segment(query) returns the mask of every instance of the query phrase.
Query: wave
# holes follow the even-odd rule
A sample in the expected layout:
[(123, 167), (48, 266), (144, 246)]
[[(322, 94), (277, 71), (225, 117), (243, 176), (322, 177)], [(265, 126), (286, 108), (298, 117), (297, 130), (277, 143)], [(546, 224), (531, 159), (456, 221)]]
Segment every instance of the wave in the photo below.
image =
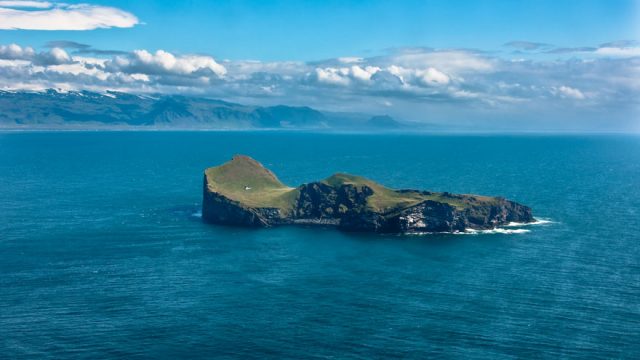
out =
[(494, 229), (480, 230), (470, 229), (466, 229), (465, 232), (461, 232), (460, 234), (467, 234), (471, 235), (480, 234), (521, 234), (530, 232), (532, 230), (526, 229), (510, 229), (500, 228), (496, 228)]
[(463, 231), (443, 232), (420, 232), (410, 233), (406, 235), (418, 235), (416, 236), (425, 235), (441, 234), (464, 235), (493, 234), (522, 234), (527, 233), (532, 231), (528, 229), (519, 228), (524, 226), (541, 225), (550, 224), (555, 222), (549, 219), (545, 218), (536, 218), (536, 220), (529, 223), (525, 223), (511, 222), (500, 227), (492, 229), (479, 230), (475, 229), (468, 228)]
[(535, 221), (527, 223), (511, 222), (505, 225), (502, 226), (505, 227), (519, 227), (526, 226), (539, 225), (543, 225), (553, 223), (555, 222), (551, 220), (543, 218), (536, 218)]
[(433, 235), (446, 235), (444, 234), (453, 235), (467, 235), (490, 234), (521, 234), (530, 232), (532, 230), (526, 229), (514, 229), (496, 228), (494, 229), (479, 230), (473, 229), (465, 229), (464, 231), (442, 232), (415, 232), (407, 233), (406, 235), (416, 236)]
[(201, 211), (197, 211), (197, 212), (191, 214), (192, 217), (201, 218), (202, 218), (202, 213)]

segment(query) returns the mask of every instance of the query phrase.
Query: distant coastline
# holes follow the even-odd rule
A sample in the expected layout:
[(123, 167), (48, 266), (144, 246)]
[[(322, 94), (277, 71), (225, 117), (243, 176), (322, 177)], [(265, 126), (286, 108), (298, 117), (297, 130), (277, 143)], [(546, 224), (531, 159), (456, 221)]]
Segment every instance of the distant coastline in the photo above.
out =
[(0, 127), (0, 133), (53, 133), (76, 132), (143, 132), (147, 133), (180, 132), (242, 133), (288, 133), (311, 134), (342, 135), (374, 135), (383, 136), (388, 135), (411, 136), (524, 136), (628, 136), (633, 137), (640, 136), (640, 132), (616, 131), (590, 131), (584, 130), (580, 131), (534, 130), (527, 131), (523, 130), (444, 130), (399, 130), (382, 132), (378, 131), (355, 130), (307, 129), (251, 128), (246, 129), (236, 128), (227, 129), (217, 128), (166, 128), (144, 127), (109, 127), (105, 126), (95, 127), (71, 127), (66, 126), (57, 128), (40, 128), (28, 127), (22, 128)]
[(20, 91), (0, 91), (0, 108), (4, 109), (0, 117), (0, 129), (7, 130), (39, 129), (50, 130), (101, 129), (118, 130), (213, 130), (219, 131), (234, 130), (294, 130), (383, 132), (413, 129), (434, 130), (434, 126), (399, 121), (387, 115), (374, 115), (359, 113), (340, 113), (321, 111), (305, 106), (295, 106), (281, 105), (265, 106), (245, 105), (214, 99), (174, 95), (159, 95), (152, 97), (126, 93), (109, 91), (102, 93), (83, 91), (62, 92), (51, 89), (42, 92)]

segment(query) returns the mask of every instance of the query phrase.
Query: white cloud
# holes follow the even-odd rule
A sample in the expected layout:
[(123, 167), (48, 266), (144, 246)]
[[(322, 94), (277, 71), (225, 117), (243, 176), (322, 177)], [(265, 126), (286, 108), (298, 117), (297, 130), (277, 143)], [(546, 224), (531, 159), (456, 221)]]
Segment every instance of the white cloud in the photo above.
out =
[(34, 64), (46, 66), (51, 65), (57, 65), (69, 63), (73, 60), (71, 58), (64, 49), (58, 48), (53, 48), (46, 52), (42, 52), (36, 55), (33, 60)]
[(505, 46), (521, 50), (527, 51), (538, 50), (542, 48), (547, 48), (551, 46), (551, 45), (544, 43), (535, 42), (527, 41), (511, 41), (503, 45)]
[(432, 85), (442, 85), (449, 84), (450, 80), (449, 76), (438, 70), (434, 68), (430, 67), (425, 71), (419, 71), (418, 73), (421, 79), (425, 84)]
[(498, 56), (478, 55), (470, 51), (453, 50), (410, 50), (361, 59), (356, 62), (341, 62), (337, 58), (308, 63), (291, 61), (265, 62), (254, 60), (229, 60), (219, 61), (208, 55), (180, 55), (161, 50), (152, 52), (143, 49), (121, 55), (106, 57), (78, 56), (59, 48), (38, 52), (28, 46), (12, 44), (0, 46), (0, 88), (66, 88), (80, 90), (106, 89), (137, 93), (172, 93), (205, 95), (232, 101), (294, 104), (338, 108), (345, 111), (368, 111), (374, 108), (386, 109), (391, 104), (394, 111), (422, 106), (428, 110), (440, 106), (473, 111), (511, 109), (516, 112), (534, 109), (592, 109), (619, 108), (640, 103), (640, 59), (632, 57), (596, 57), (513, 62)]
[(189, 75), (204, 71), (209, 71), (219, 76), (224, 76), (227, 71), (225, 67), (217, 62), (210, 56), (192, 55), (176, 56), (163, 50), (159, 50), (152, 54), (146, 50), (135, 50), (129, 58), (119, 56), (115, 58), (112, 64), (121, 71), (132, 73), (165, 74)]
[(315, 68), (315, 74), (318, 82), (327, 84), (336, 85), (346, 86), (350, 84), (350, 79), (347, 77), (348, 73), (348, 69), (344, 68), (340, 69), (336, 68), (331, 68)]
[(362, 67), (358, 65), (354, 65), (350, 67), (333, 68), (335, 67), (315, 68), (315, 74), (316, 80), (321, 83), (336, 85), (346, 86), (350, 84), (355, 80), (361, 83), (370, 83), (372, 76), (382, 69), (376, 66), (366, 66)]
[(91, 65), (94, 65), (103, 67), (108, 60), (100, 58), (91, 57), (79, 56), (76, 55), (72, 57), (73, 61)]
[(640, 56), (640, 47), (601, 47), (594, 52), (599, 55), (617, 57), (633, 57)]
[(563, 85), (558, 88), (553, 89), (556, 93), (557, 94), (562, 97), (575, 99), (580, 100), (585, 99), (585, 94), (584, 96), (583, 92), (578, 89)]
[(412, 72), (411, 70), (395, 65), (390, 65), (387, 69), (387, 71), (391, 74), (395, 76), (403, 83), (405, 83), (405, 76), (410, 76)]
[(149, 76), (145, 74), (132, 74), (130, 75), (132, 79), (145, 82), (149, 82), (150, 80)]
[(29, 66), (31, 63), (29, 61), (23, 60), (16, 60), (0, 59), (0, 67), (18, 67), (23, 68)]
[(0, 1), (0, 29), (9, 30), (91, 30), (99, 28), (126, 28), (134, 26), (140, 22), (135, 15), (117, 8), (105, 6), (86, 4), (76, 4), (54, 3), (35, 1)]
[(367, 82), (370, 81), (372, 76), (377, 72), (381, 70), (379, 67), (371, 66), (367, 66), (363, 68), (359, 66), (355, 65), (350, 68), (350, 73), (352, 77), (358, 80)]
[(64, 49), (58, 48), (53, 48), (47, 51), (38, 53), (31, 47), (22, 47), (16, 44), (12, 44), (8, 45), (0, 45), (0, 59), (13, 60), (27, 60), (32, 62), (37, 65), (56, 65), (71, 62), (71, 58)]
[(450, 83), (451, 79), (447, 74), (433, 67), (429, 67), (425, 69), (421, 68), (407, 68), (395, 65), (391, 65), (386, 69), (392, 74), (398, 77), (404, 84), (419, 86), (424, 86), (445, 85)]
[(438, 51), (434, 50), (412, 49), (397, 52), (397, 54), (390, 55), (389, 60), (392, 64), (406, 68), (419, 69), (425, 69), (431, 67), (435, 68), (450, 74), (462, 74), (468, 72), (491, 72), (494, 68), (494, 60), (469, 51), (461, 50), (444, 50)]
[(358, 63), (363, 62), (364, 59), (360, 57), (340, 57), (336, 59), (342, 63), (347, 64)]
[(4, 1), (0, 1), (0, 7), (23, 8), (49, 8), (53, 6), (53, 4), (49, 2), (43, 1), (39, 1), (17, 0), (13, 1), (9, 0)]
[(56, 72), (62, 74), (82, 75), (87, 75), (98, 79), (104, 81), (108, 79), (108, 74), (101, 70), (94, 67), (88, 67), (82, 63), (78, 62), (76, 63), (66, 64), (52, 65), (48, 67), (48, 71)]
[(301, 62), (290, 61), (270, 62), (264, 62), (256, 60), (244, 60), (234, 61), (226, 60), (221, 63), (226, 69), (229, 76), (233, 77), (235, 79), (249, 79), (255, 74), (269, 74), (269, 77), (273, 79), (277, 78), (286, 79), (291, 79), (297, 75), (308, 71), (307, 65)]
[(32, 59), (35, 55), (35, 50), (30, 47), (22, 47), (16, 44), (12, 44), (8, 45), (0, 45), (0, 59)]

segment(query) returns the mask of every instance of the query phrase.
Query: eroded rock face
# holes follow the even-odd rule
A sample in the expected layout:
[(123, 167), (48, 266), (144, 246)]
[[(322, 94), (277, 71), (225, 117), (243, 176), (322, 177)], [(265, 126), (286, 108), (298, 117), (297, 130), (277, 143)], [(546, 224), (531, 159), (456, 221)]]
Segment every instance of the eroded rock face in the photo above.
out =
[(362, 211), (366, 204), (366, 198), (374, 193), (371, 188), (364, 186), (360, 188), (349, 184), (338, 187), (334, 187), (320, 182), (315, 182), (300, 186), (299, 191), (299, 195), (294, 208), (294, 217), (301, 218), (342, 218), (347, 212)]
[[(346, 231), (390, 233), (459, 232), (469, 229), (490, 229), (513, 222), (525, 223), (535, 221), (530, 208), (502, 198), (496, 198), (412, 190), (400, 190), (396, 191), (385, 188), (366, 179), (343, 175), (354, 181), (337, 183), (335, 179), (301, 185), (297, 188), (285, 188), (284, 193), (290, 195), (286, 203), (276, 202), (281, 207), (269, 206), (250, 206), (213, 190), (211, 184), (215, 179), (208, 178), (205, 174), (203, 197), (203, 220), (211, 223), (252, 227), (264, 227), (291, 224), (334, 226)], [(371, 202), (372, 196), (400, 198), (404, 201), (390, 202), (391, 206), (382, 208), (374, 206), (376, 202)], [(407, 203), (405, 195), (414, 200)], [(255, 161), (251, 166), (262, 166)]]
[(494, 206), (475, 206), (462, 210), (448, 204), (430, 200), (426, 200), (415, 205), (389, 214), (380, 214), (367, 208), (365, 199), (373, 193), (369, 187), (358, 188), (352, 185), (344, 185), (337, 189), (321, 182), (302, 185), (292, 214), (283, 214), (278, 208), (249, 208), (220, 194), (209, 192), (205, 187), (203, 205), (203, 217), (205, 221), (220, 224), (255, 227), (265, 227), (288, 224), (295, 224), (336, 226), (342, 230), (351, 231), (395, 233), (448, 232), (461, 232), (467, 229), (489, 229), (512, 222), (530, 222), (534, 220), (530, 208), (504, 199)]
[(271, 214), (263, 216), (265, 209), (257, 209), (244, 207), (239, 202), (231, 200), (223, 195), (213, 192), (207, 190), (205, 178), (205, 188), (203, 196), (203, 205), (202, 210), (203, 218), (206, 222), (231, 225), (257, 227), (263, 227), (271, 225), (273, 220), (280, 216)]

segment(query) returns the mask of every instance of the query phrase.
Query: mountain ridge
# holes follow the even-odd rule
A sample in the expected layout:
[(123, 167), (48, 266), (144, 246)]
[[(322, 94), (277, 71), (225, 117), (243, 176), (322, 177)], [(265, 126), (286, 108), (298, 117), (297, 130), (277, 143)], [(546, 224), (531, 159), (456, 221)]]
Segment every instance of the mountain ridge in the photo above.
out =
[(53, 89), (42, 91), (14, 91), (0, 90), (0, 129), (7, 130), (107, 129), (185, 129), (208, 130), (249, 130), (253, 129), (377, 131), (400, 130), (406, 125), (388, 116), (372, 115), (356, 113), (336, 113), (320, 111), (307, 106), (293, 106), (283, 105), (265, 106), (245, 105), (211, 98), (160, 94), (142, 95), (113, 91), (98, 92), (86, 91), (61, 91)]

